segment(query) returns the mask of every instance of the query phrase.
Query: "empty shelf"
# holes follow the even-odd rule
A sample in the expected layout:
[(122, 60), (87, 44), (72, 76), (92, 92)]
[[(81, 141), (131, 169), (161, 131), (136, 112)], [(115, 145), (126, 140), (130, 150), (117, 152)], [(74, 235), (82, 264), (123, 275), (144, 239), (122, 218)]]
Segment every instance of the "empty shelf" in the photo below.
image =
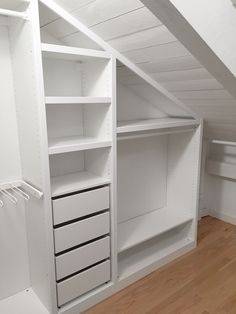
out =
[(165, 207), (165, 208), (158, 209), (149, 213), (129, 220), (121, 223), (118, 226), (118, 251), (121, 252), (126, 250), (134, 246), (152, 238), (162, 234), (193, 219), (193, 215), (186, 211), (178, 209), (170, 209)]
[(119, 256), (118, 266), (119, 272), (119, 280), (122, 280), (134, 274), (134, 273), (142, 271), (145, 268), (154, 265), (153, 270), (160, 266), (161, 266), (167, 262), (169, 262), (178, 256), (194, 248), (195, 244), (194, 240), (191, 239), (186, 236), (182, 238), (177, 234), (174, 233), (173, 235), (166, 238), (167, 239), (162, 239), (162, 243), (148, 243), (141, 248), (139, 247), (136, 251), (126, 254), (127, 252), (122, 253)]
[(86, 171), (84, 172), (78, 172), (70, 174), (54, 177), (51, 178), (51, 189), (52, 197), (54, 197), (69, 193), (71, 193), (82, 190), (102, 185), (109, 184), (110, 180), (106, 178), (102, 177), (100, 177), (92, 173)]
[(111, 103), (111, 98), (109, 97), (85, 97), (81, 96), (83, 97), (46, 97), (45, 99), (45, 103), (48, 104), (100, 104)]
[(169, 118), (159, 118), (157, 119), (152, 119), (136, 120), (122, 121), (118, 121), (117, 133), (125, 133), (132, 132), (145, 131), (159, 129), (174, 128), (178, 127), (191, 126), (198, 125), (200, 121), (192, 119)]
[(89, 137), (78, 136), (74, 136), (72, 137), (65, 137), (59, 138), (49, 139), (49, 153), (50, 155), (69, 152), (85, 150), (98, 148), (109, 147), (112, 145), (112, 142), (108, 140), (101, 140), (97, 138)]
[(208, 160), (206, 166), (207, 172), (210, 174), (226, 178), (229, 178), (235, 180), (236, 178), (236, 164), (223, 162), (214, 160)]
[(92, 58), (103, 58), (108, 59), (110, 58), (110, 54), (106, 52), (98, 50), (88, 49), (59, 45), (43, 43), (41, 45), (42, 52), (44, 57), (51, 58), (67, 60), (76, 61), (84, 61), (88, 60)]

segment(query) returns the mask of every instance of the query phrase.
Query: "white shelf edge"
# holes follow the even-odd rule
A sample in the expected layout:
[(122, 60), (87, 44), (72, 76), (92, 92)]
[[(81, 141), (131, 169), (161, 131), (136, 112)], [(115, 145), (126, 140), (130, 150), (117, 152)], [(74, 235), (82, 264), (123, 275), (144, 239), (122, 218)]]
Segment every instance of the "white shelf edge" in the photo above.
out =
[(51, 177), (51, 197), (55, 197), (63, 195), (70, 193), (76, 192), (87, 189), (92, 188), (103, 185), (110, 184), (110, 179), (96, 175), (87, 171), (80, 171), (82, 172), (77, 172), (69, 174), (53, 177)]
[(198, 120), (190, 119), (182, 119), (172, 118), (168, 121), (164, 122), (160, 121), (163, 119), (147, 119), (143, 120), (127, 121), (127, 125), (119, 126), (119, 122), (118, 121), (117, 134), (128, 133), (143, 131), (156, 130), (181, 127), (190, 126), (195, 126), (199, 125), (199, 121)]
[(63, 144), (53, 144), (53, 140), (51, 140), (51, 145), (49, 139), (49, 146), (48, 151), (49, 155), (53, 155), (63, 153), (73, 152), (78, 151), (94, 149), (98, 148), (102, 148), (111, 147), (112, 145), (112, 141), (106, 140), (100, 140), (96, 138), (89, 138), (89, 140), (85, 137), (84, 139), (80, 138), (76, 144), (76, 137), (73, 141), (73, 143), (70, 143), (70, 137), (68, 137), (68, 144), (67, 142), (67, 138), (62, 138)]
[(211, 160), (209, 160), (207, 161), (206, 166), (207, 171), (209, 174), (231, 179), (236, 180), (236, 164), (223, 162), (209, 159)]
[(45, 103), (48, 104), (89, 104), (96, 104), (96, 103), (100, 104), (104, 104), (111, 103), (111, 97), (86, 97), (80, 96), (82, 97), (55, 97), (47, 96), (49, 97), (45, 97)]
[(89, 49), (73, 47), (60, 45), (51, 44), (45, 43), (41, 43), (41, 49), (43, 53), (48, 54), (46, 53), (53, 54), (62, 54), (70, 56), (76, 56), (81, 57), (102, 58), (107, 59), (111, 58), (111, 57), (110, 53), (104, 51)]
[[(146, 214), (129, 220), (118, 224), (118, 253), (123, 252), (133, 247), (160, 235), (193, 220), (195, 218), (188, 211), (184, 211), (181, 218), (178, 211), (178, 215), (173, 218), (175, 211), (165, 208), (161, 208)], [(135, 230), (135, 227), (140, 227), (141, 224), (142, 228), (136, 231), (137, 240), (131, 239), (127, 233), (131, 232), (131, 235), (134, 235), (133, 231)], [(159, 219), (162, 221), (166, 219), (168, 222), (165, 227), (164, 224), (157, 226), (156, 223)], [(122, 244), (119, 240), (120, 236), (124, 236), (126, 234), (128, 240)], [(155, 223), (155, 229), (153, 226), (153, 232), (152, 229), (151, 223)], [(146, 218), (146, 222), (142, 223), (141, 221)], [(169, 222), (166, 218), (167, 214), (169, 217)], [(170, 218), (172, 218), (173, 222), (170, 221)], [(159, 226), (161, 228), (158, 230), (157, 230)], [(163, 219), (162, 215), (165, 215)], [(141, 232), (143, 234), (141, 237)]]

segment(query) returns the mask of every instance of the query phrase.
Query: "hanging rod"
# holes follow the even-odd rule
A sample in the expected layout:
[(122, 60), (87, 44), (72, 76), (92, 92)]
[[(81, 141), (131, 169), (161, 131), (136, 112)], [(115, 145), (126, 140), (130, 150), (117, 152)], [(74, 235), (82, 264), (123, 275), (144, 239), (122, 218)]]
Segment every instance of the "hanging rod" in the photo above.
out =
[(211, 140), (210, 143), (215, 144), (223, 145), (232, 146), (236, 146), (236, 142), (227, 141), (217, 140)]
[(0, 9), (0, 15), (11, 17), (16, 17), (24, 19), (28, 19), (28, 15), (24, 12), (15, 11), (11, 10), (4, 9)]
[(164, 135), (171, 134), (182, 133), (191, 132), (196, 128), (187, 128), (189, 129), (175, 130), (176, 131), (171, 130), (162, 132), (150, 132), (137, 134), (137, 132), (130, 133), (127, 135), (122, 135), (117, 136), (117, 139), (118, 141), (123, 140), (127, 140), (141, 138), (151, 137)]
[[(41, 191), (37, 188), (23, 180), (17, 180), (19, 181), (14, 181), (0, 184), (0, 191), (5, 190), (3, 191), (10, 190), (21, 196), (25, 199), (27, 200), (29, 199), (29, 195), (27, 194), (28, 193), (37, 198), (37, 199), (41, 199), (43, 196), (43, 192)], [(21, 189), (22, 187), (24, 190), (24, 191)], [(27, 192), (26, 194), (25, 191)]]

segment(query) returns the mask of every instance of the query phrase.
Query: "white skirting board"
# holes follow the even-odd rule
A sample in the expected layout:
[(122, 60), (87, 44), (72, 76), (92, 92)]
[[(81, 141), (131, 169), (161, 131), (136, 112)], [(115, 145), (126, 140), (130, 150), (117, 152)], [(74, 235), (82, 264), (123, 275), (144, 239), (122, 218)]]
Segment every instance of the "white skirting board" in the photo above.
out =
[(27, 289), (12, 296), (7, 298), (0, 301), (0, 313), (5, 314), (49, 314), (49, 313), (42, 304), (32, 289)]
[(236, 225), (236, 214), (235, 216), (229, 215), (228, 214), (219, 212), (215, 210), (210, 210), (209, 213), (210, 211), (210, 216), (217, 218), (231, 224)]

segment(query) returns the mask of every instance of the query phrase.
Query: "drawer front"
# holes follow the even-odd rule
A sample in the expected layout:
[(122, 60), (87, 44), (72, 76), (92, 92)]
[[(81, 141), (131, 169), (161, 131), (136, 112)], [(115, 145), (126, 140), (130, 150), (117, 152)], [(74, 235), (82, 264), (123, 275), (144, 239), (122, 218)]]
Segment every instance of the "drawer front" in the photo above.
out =
[(109, 236), (104, 238), (96, 241), (87, 245), (64, 254), (60, 256), (56, 257), (56, 268), (57, 280), (59, 280), (96, 263), (109, 257), (110, 255), (110, 240)]
[(53, 209), (54, 225), (60, 224), (70, 220), (76, 219), (85, 216), (99, 211), (109, 209), (109, 187), (102, 188), (78, 194), (55, 200), (53, 200)]
[(72, 300), (93, 289), (101, 285), (110, 280), (110, 261), (108, 260), (104, 262), (87, 270), (76, 275), (57, 284), (58, 302), (58, 307)]
[(65, 250), (81, 244), (88, 241), (109, 233), (109, 213), (108, 212), (86, 219), (58, 228), (54, 230), (55, 240), (55, 252), (58, 253)]

